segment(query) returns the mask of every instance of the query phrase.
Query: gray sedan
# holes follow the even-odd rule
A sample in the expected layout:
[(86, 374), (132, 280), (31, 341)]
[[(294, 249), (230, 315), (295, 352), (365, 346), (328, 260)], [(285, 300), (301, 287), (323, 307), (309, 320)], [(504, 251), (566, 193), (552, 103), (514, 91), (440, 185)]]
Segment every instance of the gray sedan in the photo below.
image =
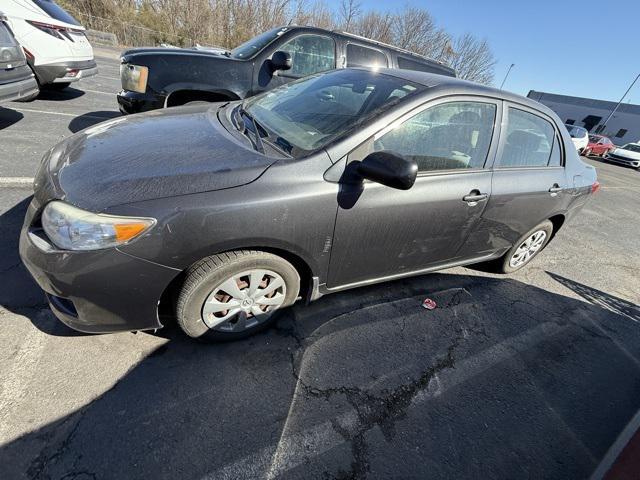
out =
[(510, 273), (528, 264), (599, 188), (595, 170), (581, 161), (564, 126), (553, 112), (532, 100), (453, 78), (413, 71), (346, 69), (308, 77), (244, 101), (174, 108), (120, 118), (83, 130), (50, 150), (43, 159), (20, 240), (21, 258), (48, 297), (52, 310), (65, 324), (87, 333), (162, 328), (158, 312), (172, 312), (185, 333), (193, 337), (235, 340), (268, 326), (277, 311), (299, 300), (310, 301), (336, 291), (461, 265), (484, 263), (500, 272)]

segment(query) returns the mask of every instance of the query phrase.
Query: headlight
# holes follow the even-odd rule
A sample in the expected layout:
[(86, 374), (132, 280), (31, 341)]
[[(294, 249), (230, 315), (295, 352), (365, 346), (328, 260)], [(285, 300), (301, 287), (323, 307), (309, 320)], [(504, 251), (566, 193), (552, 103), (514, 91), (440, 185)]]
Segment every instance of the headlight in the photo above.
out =
[(123, 89), (140, 93), (145, 93), (147, 84), (148, 74), (148, 67), (126, 64), (121, 64), (120, 67), (121, 84)]
[(53, 201), (46, 206), (43, 212), (41, 221), (45, 232), (51, 241), (59, 248), (67, 250), (92, 250), (108, 248), (126, 243), (137, 237), (155, 225), (156, 220), (151, 218), (133, 217), (122, 217), (91, 213), (75, 207), (61, 201)]

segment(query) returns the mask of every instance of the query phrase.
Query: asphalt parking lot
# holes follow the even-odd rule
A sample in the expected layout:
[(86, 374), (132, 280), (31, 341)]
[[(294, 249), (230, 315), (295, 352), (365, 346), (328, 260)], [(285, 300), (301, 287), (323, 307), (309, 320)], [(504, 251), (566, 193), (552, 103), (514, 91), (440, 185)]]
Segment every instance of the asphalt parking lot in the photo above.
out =
[[(87, 335), (74, 332), (55, 320), (17, 257), (17, 238), (31, 190), (19, 180), (32, 177), (43, 153), (63, 137), (118, 114), (115, 98), (119, 85), (116, 53), (97, 51), (100, 74), (62, 93), (47, 93), (32, 103), (13, 103), (0, 112), (0, 220), (0, 462), (3, 478), (89, 479), (122, 478), (256, 479), (473, 478), (586, 478), (596, 470), (621, 434), (636, 429), (640, 419), (640, 257), (638, 253), (640, 172), (594, 160), (602, 190), (529, 267), (509, 277), (463, 268), (327, 296), (307, 307), (298, 305), (286, 312), (273, 329), (244, 341), (207, 346), (187, 339), (172, 325), (156, 333)], [(430, 312), (419, 305), (426, 296), (435, 299), (439, 307)]]

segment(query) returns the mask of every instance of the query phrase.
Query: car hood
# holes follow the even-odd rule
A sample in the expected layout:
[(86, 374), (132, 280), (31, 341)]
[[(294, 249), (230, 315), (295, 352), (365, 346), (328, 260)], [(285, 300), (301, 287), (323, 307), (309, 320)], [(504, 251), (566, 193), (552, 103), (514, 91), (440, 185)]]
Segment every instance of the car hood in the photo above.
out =
[(250, 183), (261, 175), (277, 159), (259, 154), (224, 129), (217, 116), (220, 104), (210, 106), (179, 107), (117, 118), (86, 129), (72, 136), (52, 149), (45, 157), (35, 181), (36, 198), (42, 203), (55, 198), (62, 199), (81, 208), (98, 212), (113, 206), (158, 198), (198, 193), (234, 187)]
[(630, 150), (626, 150), (621, 148), (617, 148), (611, 152), (612, 154), (617, 155), (624, 158), (627, 158), (635, 160), (640, 160), (640, 152), (635, 152)]

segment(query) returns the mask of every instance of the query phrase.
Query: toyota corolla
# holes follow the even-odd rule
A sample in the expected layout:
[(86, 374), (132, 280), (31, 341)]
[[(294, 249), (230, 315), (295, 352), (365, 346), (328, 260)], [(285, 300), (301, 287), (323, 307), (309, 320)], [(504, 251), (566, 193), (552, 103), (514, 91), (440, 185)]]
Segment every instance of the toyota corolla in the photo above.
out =
[(567, 130), (551, 110), (529, 99), (453, 78), (413, 71), (345, 69), (308, 77), (244, 101), (182, 107), (119, 118), (84, 130), (60, 143), (45, 155), (35, 181), (35, 192), (21, 234), (20, 251), (23, 262), (44, 291), (55, 315), (72, 328), (87, 332), (160, 329), (159, 311), (171, 310), (187, 336), (219, 339), (237, 339), (266, 327), (275, 317), (275, 313), (299, 300), (310, 301), (336, 291), (457, 266), (483, 262), (506, 274), (527, 265), (599, 188), (594, 168), (580, 161)]

